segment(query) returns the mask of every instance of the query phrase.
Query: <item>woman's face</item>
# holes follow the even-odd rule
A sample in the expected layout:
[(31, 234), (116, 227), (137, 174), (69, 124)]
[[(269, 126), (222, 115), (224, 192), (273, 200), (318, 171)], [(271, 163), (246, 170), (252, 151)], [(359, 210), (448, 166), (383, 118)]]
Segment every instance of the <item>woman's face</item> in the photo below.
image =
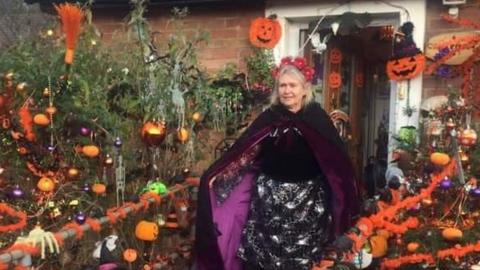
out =
[(280, 103), (284, 105), (287, 109), (293, 112), (298, 112), (302, 107), (302, 103), (303, 99), (306, 95), (306, 91), (301, 82), (297, 78), (292, 75), (287, 73), (282, 75), (279, 79), (279, 86), (278, 91)]

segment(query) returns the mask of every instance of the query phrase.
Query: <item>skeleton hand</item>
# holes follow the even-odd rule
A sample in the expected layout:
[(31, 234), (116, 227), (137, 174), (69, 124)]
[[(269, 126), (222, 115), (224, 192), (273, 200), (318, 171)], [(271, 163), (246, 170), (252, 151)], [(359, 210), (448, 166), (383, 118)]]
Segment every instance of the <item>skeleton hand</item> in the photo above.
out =
[(30, 231), (27, 237), (18, 237), (15, 243), (23, 243), (28, 244), (34, 246), (40, 245), (41, 254), (41, 258), (44, 259), (45, 255), (46, 243), (50, 253), (59, 253), (60, 251), (59, 245), (52, 232), (44, 231), (41, 227), (37, 225), (34, 229)]

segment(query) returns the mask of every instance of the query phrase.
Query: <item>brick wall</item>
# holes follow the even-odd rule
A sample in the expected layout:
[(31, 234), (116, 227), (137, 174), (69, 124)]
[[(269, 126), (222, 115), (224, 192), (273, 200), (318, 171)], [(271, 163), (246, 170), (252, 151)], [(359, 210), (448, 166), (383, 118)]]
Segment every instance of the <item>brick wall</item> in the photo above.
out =
[[(458, 27), (456, 24), (451, 24), (441, 19), (441, 14), (448, 12), (448, 6), (444, 6), (440, 0), (427, 0), (427, 7), (426, 30), (426, 36), (425, 40), (426, 42), (432, 37), (439, 34), (453, 32), (472, 30), (471, 28)], [(461, 78), (449, 79), (442, 79), (435, 76), (429, 76), (424, 74), (423, 85), (423, 98), (427, 98), (432, 96), (446, 93), (448, 84), (452, 85), (455, 88), (460, 88), (462, 80)], [(459, 6), (460, 11), (459, 14), (459, 18), (463, 18), (472, 20), (476, 22), (480, 22), (480, 8), (477, 0), (467, 0), (467, 4)]]
[[(208, 43), (200, 44), (198, 52), (200, 64), (210, 72), (214, 72), (222, 68), (227, 63), (235, 63), (241, 70), (245, 70), (245, 64), (243, 58), (251, 52), (251, 47), (248, 38), (248, 34), (250, 22), (253, 18), (260, 16), (264, 16), (264, 5), (248, 3), (244, 4), (238, 1), (236, 5), (224, 4), (195, 6), (189, 8), (189, 15), (181, 22), (182, 30), (188, 35), (193, 35), (203, 31), (209, 33), (210, 37)], [(98, 9), (94, 10), (94, 22), (103, 34), (104, 40), (109, 40), (114, 32), (122, 27), (122, 20), (128, 15), (128, 10), (124, 8), (110, 9)], [(170, 8), (164, 7), (152, 6), (148, 8), (147, 17), (151, 26), (152, 30), (160, 32), (158, 36), (160, 40), (170, 35), (175, 34), (172, 25), (167, 22), (170, 17)]]

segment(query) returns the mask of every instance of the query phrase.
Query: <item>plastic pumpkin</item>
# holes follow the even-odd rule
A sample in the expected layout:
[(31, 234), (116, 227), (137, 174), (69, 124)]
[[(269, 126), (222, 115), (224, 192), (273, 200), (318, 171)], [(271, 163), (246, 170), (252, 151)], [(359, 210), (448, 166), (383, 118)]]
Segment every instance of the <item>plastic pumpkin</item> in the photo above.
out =
[(450, 157), (447, 154), (443, 153), (436, 152), (431, 154), (430, 159), (433, 164), (443, 166), (447, 165), (450, 161)]
[(463, 234), (461, 230), (454, 228), (447, 228), (442, 231), (442, 236), (447, 240), (455, 240), (459, 239), (463, 237)]
[(82, 147), (82, 153), (86, 156), (92, 158), (99, 156), (100, 150), (97, 146), (93, 145), (87, 145)]
[(411, 242), (407, 245), (407, 249), (408, 251), (413, 253), (414, 252), (418, 249), (420, 245), (416, 242)]
[(41, 177), (37, 184), (37, 188), (41, 190), (42, 191), (46, 192), (50, 192), (54, 190), (55, 186), (55, 184), (53, 180), (47, 177)]
[(329, 87), (332, 88), (339, 88), (341, 86), (342, 82), (341, 75), (337, 72), (331, 72), (328, 79), (329, 83)]
[(387, 250), (388, 247), (386, 238), (382, 237), (384, 236), (376, 235), (375, 235), (371, 237), (370, 238), (371, 252), (373, 257), (376, 258), (384, 256), (386, 254)]
[(266, 18), (257, 18), (253, 20), (250, 26), (249, 35), (250, 41), (253, 46), (261, 48), (266, 48), (270, 49), (274, 48), (276, 44), (277, 44), (281, 37), (282, 32), (281, 27), (278, 21), (274, 19)]
[(124, 250), (123, 255), (124, 260), (130, 263), (135, 262), (138, 256), (138, 255), (136, 250), (131, 248)]
[(33, 121), (34, 123), (40, 126), (46, 126), (50, 124), (50, 121), (48, 117), (44, 114), (39, 113), (34, 116)]
[(97, 194), (100, 195), (100, 194), (104, 194), (106, 191), (106, 186), (104, 184), (98, 183), (96, 183), (92, 185), (92, 191)]
[(159, 231), (158, 225), (156, 223), (142, 220), (136, 225), (135, 232), (135, 236), (139, 239), (145, 241), (153, 241), (157, 239)]
[(423, 70), (425, 66), (425, 56), (420, 53), (418, 54), (398, 59), (394, 59), (387, 62), (386, 70), (388, 77), (392, 80), (396, 81), (400, 81), (410, 79), (415, 77), (420, 74)]

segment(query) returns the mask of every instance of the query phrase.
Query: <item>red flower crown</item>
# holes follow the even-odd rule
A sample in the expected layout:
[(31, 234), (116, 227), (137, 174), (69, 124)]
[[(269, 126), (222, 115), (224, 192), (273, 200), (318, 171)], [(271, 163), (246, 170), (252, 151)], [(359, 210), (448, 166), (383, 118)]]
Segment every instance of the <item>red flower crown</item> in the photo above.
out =
[(291, 58), (293, 57), (286, 57), (282, 58), (279, 66), (274, 68), (272, 71), (272, 76), (277, 79), (280, 69), (287, 65), (295, 66), (304, 76), (305, 78), (308, 82), (312, 82), (314, 74), (314, 69), (311, 67), (307, 66), (306, 58), (302, 57), (297, 57), (293, 59)]

